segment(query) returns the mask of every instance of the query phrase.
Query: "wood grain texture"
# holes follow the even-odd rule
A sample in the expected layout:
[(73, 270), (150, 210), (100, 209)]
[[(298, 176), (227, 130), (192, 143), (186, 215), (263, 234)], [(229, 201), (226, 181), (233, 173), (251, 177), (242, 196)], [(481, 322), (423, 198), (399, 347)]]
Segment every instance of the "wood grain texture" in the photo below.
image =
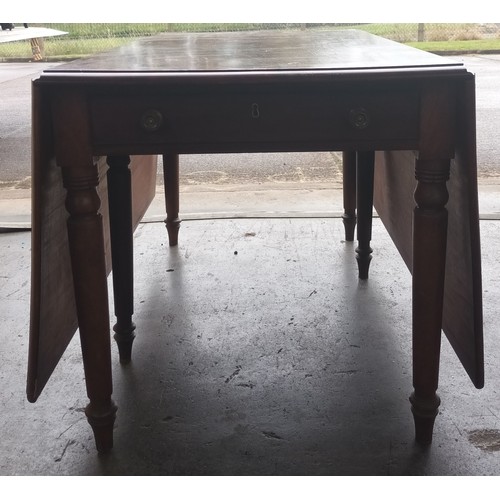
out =
[[(449, 201), (447, 205), (448, 215), (448, 237), (442, 326), (445, 334), (475, 386), (481, 388), (484, 384), (484, 368), (481, 273), (478, 200), (477, 195), (477, 171), (475, 137), (475, 106), (474, 83), (471, 79), (462, 86), (460, 99), (465, 105), (458, 118), (458, 139), (456, 143), (455, 157), (452, 161), (450, 179), (448, 183)], [(412, 271), (412, 240), (413, 194), (416, 184), (414, 172), (415, 155), (411, 152), (379, 152), (376, 156), (374, 206), (410, 271)]]

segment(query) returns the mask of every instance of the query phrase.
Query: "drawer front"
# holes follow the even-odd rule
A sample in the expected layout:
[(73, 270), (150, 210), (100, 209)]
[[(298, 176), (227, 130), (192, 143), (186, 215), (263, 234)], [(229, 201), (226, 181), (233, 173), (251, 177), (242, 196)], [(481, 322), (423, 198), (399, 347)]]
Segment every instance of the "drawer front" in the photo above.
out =
[(92, 129), (94, 145), (167, 145), (189, 150), (188, 145), (211, 145), (210, 149), (217, 145), (242, 144), (284, 144), (297, 145), (357, 142), (361, 141), (416, 140), (418, 132), (418, 93), (406, 91), (381, 91), (366, 93), (361, 92), (323, 93), (290, 92), (277, 94), (269, 92), (224, 93), (140, 96), (94, 97), (91, 101)]

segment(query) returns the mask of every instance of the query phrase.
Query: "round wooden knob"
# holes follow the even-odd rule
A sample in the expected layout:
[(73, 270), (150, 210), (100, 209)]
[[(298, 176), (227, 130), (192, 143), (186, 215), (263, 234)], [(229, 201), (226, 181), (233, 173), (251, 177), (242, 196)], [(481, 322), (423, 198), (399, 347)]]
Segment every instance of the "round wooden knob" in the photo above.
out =
[(368, 126), (370, 120), (369, 115), (365, 109), (361, 108), (351, 109), (349, 115), (349, 121), (351, 125), (355, 128), (359, 130), (366, 129)]
[(163, 122), (163, 117), (161, 113), (157, 110), (151, 109), (152, 110), (147, 110), (141, 115), (140, 124), (141, 128), (147, 132), (154, 132), (158, 130), (161, 126)]

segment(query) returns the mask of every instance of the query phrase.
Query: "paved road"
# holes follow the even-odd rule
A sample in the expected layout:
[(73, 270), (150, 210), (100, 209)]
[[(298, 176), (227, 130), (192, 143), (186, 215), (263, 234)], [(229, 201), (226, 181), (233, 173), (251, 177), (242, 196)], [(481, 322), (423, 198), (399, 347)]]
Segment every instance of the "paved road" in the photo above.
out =
[[(232, 155), (199, 155), (182, 158), (182, 180), (183, 184), (214, 183), (218, 184), (255, 183), (270, 181), (293, 181), (310, 182), (340, 180), (340, 156), (336, 153), (302, 154)], [(30, 187), (30, 82), (41, 71), (57, 63), (1, 63), (0, 68), (0, 94), (1, 98), (0, 119), (0, 187)], [(469, 55), (453, 57), (465, 63), (468, 68), (476, 74), (477, 96), (477, 120), (479, 176), (484, 179), (500, 176), (500, 55)]]
[(51, 65), (40, 63), (1, 63), (0, 68), (0, 94), (1, 98), (0, 113), (0, 182), (22, 181), (30, 176), (30, 154), (31, 150), (30, 139), (31, 108), (30, 101), (30, 81), (41, 71)]
[(469, 55), (455, 58), (463, 62), (469, 70), (476, 75), (476, 106), (478, 171), (481, 178), (500, 177), (500, 55), (486, 55)]

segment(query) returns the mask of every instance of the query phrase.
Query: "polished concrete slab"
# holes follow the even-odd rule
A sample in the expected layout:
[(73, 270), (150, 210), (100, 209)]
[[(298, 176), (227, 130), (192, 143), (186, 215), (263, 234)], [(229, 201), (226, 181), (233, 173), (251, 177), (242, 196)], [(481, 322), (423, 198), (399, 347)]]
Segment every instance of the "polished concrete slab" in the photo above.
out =
[(30, 256), (30, 232), (0, 233), (1, 270), (0, 283), (0, 408), (0, 475), (498, 475), (500, 471), (500, 333), (498, 327), (500, 297), (498, 221), (482, 220), (486, 388), (475, 390), (445, 338), (442, 343), (440, 394), (442, 400), (432, 447), (425, 451), (414, 444), (412, 419), (408, 397), (411, 391), (411, 277), (379, 220), (374, 221), (373, 241), (374, 253), (369, 281), (358, 282), (353, 244), (345, 242), (341, 219), (319, 217), (297, 218), (267, 218), (189, 220), (182, 224), (179, 248), (168, 248), (163, 223), (141, 224), (135, 234), (136, 314), (137, 335), (131, 365), (120, 367), (116, 345), (113, 349), (114, 398), (119, 407), (115, 428), (115, 447), (107, 457), (98, 456), (83, 410), (87, 402), (79, 341), (76, 335), (37, 403), (26, 402), (25, 385), (29, 322)]

